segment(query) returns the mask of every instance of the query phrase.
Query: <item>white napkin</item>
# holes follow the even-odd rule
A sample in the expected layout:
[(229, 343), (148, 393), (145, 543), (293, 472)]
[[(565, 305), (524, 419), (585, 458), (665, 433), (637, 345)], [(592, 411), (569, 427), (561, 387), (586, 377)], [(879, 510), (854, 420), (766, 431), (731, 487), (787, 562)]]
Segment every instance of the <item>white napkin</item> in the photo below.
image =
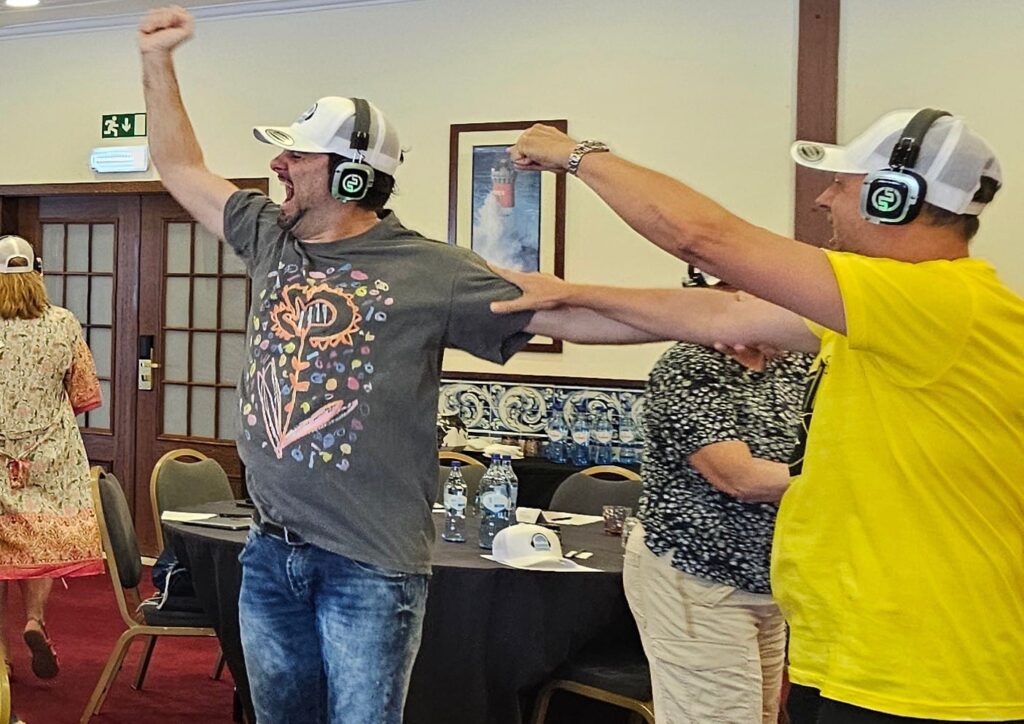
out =
[(499, 444), (495, 443), (487, 446), (483, 449), (482, 453), (489, 456), (496, 454), (504, 456), (507, 455), (513, 459), (523, 459), (522, 449), (519, 446)]
[(520, 570), (554, 572), (597, 572), (601, 570), (580, 565), (571, 560), (563, 558), (558, 560), (546, 561), (529, 566), (523, 566), (505, 562), (496, 561), (492, 555), (482, 553), (481, 557), (485, 559), (501, 563), (503, 565)]
[(205, 520), (217, 517), (215, 513), (197, 513), (177, 511), (168, 511), (161, 513), (161, 520), (176, 522), (184, 522), (200, 520)]

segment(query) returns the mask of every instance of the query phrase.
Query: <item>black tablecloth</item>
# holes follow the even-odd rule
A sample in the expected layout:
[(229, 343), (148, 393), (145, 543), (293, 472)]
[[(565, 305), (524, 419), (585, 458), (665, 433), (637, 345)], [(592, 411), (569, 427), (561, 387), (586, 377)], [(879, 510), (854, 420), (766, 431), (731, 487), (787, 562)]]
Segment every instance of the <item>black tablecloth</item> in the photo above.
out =
[[(547, 509), (551, 499), (559, 484), (572, 474), (590, 466), (581, 467), (569, 464), (554, 463), (544, 458), (528, 457), (511, 461), (520, 484), (517, 502), (519, 506)], [(475, 453), (467, 453), (485, 463), (489, 462), (488, 457)], [(637, 473), (641, 469), (638, 464), (623, 465)]]
[[(555, 668), (592, 639), (635, 630), (621, 586), (622, 554), (620, 538), (605, 536), (599, 523), (585, 527), (562, 527), (563, 549), (590, 550), (595, 554), (585, 565), (602, 570), (582, 574), (515, 570), (481, 558), (474, 529), (463, 544), (436, 542), (420, 651), (413, 670), (405, 716), (406, 724), (520, 724), (528, 713), (531, 695)], [(178, 557), (190, 568), (197, 595), (213, 621), (243, 703), (251, 718), (251, 707), (238, 627), (238, 597), (241, 569), (237, 559), (247, 533), (235, 532), (164, 522), (165, 536)], [(195, 510), (223, 510), (224, 504), (211, 504)]]

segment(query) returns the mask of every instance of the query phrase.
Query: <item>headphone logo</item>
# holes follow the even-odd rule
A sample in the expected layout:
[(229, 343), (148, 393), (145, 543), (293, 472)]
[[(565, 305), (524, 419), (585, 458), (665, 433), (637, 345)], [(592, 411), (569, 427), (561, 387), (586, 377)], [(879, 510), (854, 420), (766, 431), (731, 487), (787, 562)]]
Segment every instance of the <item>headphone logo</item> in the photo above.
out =
[(899, 207), (903, 202), (903, 195), (896, 189), (892, 187), (885, 187), (875, 189), (872, 195), (871, 202), (873, 206), (883, 212), (888, 212), (894, 208)]
[(365, 178), (360, 174), (346, 174), (343, 179), (341, 184), (343, 189), (347, 195), (354, 196), (362, 192), (365, 185)]

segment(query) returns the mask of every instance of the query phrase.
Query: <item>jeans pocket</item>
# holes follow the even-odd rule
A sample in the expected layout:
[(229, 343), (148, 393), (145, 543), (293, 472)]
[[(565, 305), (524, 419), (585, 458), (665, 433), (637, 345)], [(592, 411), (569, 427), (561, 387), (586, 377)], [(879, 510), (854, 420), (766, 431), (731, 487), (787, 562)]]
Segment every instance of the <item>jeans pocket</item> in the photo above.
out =
[(380, 578), (396, 582), (404, 580), (411, 575), (407, 573), (369, 563), (358, 561), (350, 558), (349, 560), (353, 567), (367, 574)]

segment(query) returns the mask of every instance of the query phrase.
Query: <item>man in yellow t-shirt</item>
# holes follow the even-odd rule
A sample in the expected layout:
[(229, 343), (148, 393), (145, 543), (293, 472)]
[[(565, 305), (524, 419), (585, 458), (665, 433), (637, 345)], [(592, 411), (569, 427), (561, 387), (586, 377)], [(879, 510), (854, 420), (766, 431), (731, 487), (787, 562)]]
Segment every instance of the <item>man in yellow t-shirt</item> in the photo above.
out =
[(772, 588), (791, 626), (789, 715), (793, 724), (862, 724), (904, 721), (1024, 721), (1024, 300), (1009, 290), (987, 263), (968, 256), (980, 214), (1001, 185), (1001, 169), (990, 147), (960, 119), (932, 109), (888, 113), (845, 147), (798, 141), (791, 151), (797, 163), (835, 174), (833, 182), (817, 201), (829, 214), (834, 234), (822, 250), (751, 225), (679, 181), (621, 159), (595, 140), (578, 143), (555, 129), (538, 125), (524, 133), (510, 152), (518, 168), (569, 172), (584, 181), (622, 218), (651, 242), (752, 294), (733, 297), (696, 290), (639, 290), (572, 284), (548, 276), (502, 272), (525, 292), (520, 299), (491, 305), (497, 311), (585, 307), (661, 337), (733, 347), (738, 355), (769, 347), (818, 352), (803, 418), (804, 435), (791, 467), (794, 478), (780, 505), (773, 552)]

